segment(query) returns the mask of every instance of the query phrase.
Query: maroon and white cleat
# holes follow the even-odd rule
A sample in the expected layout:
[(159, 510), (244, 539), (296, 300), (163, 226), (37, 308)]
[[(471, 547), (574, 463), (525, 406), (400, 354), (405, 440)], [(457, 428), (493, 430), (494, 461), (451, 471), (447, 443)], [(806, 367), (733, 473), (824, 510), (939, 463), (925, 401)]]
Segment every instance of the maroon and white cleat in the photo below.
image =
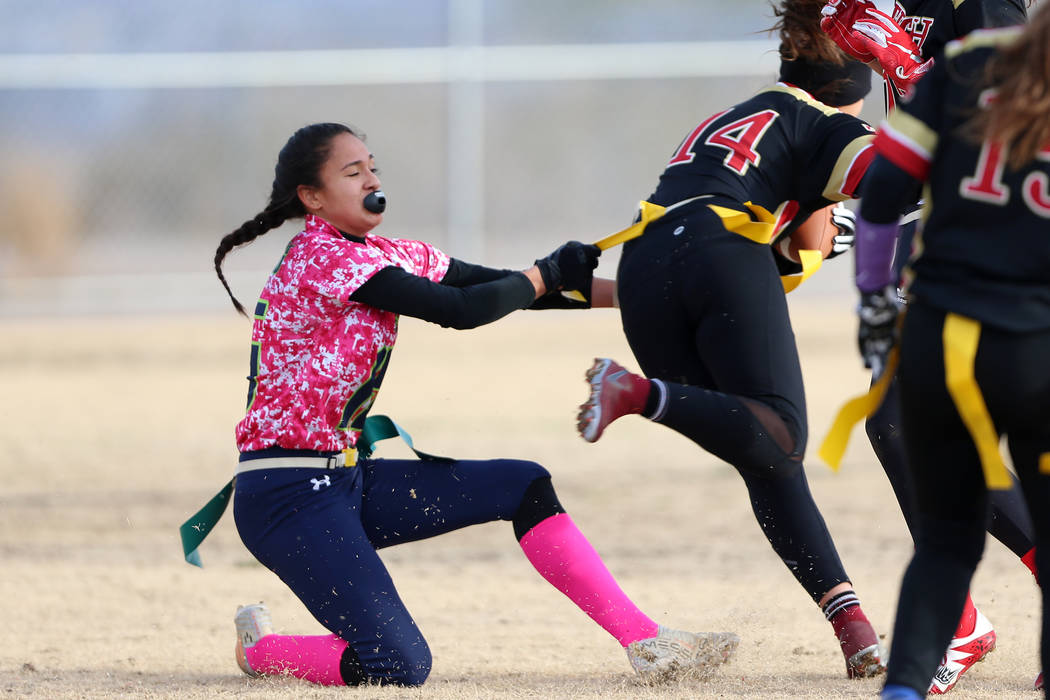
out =
[(650, 380), (629, 372), (613, 360), (606, 358), (596, 358), (594, 364), (586, 373), (586, 378), (590, 386), (590, 395), (587, 401), (580, 406), (577, 418), (577, 430), (585, 441), (593, 443), (597, 441), (611, 422), (624, 415), (641, 413), (644, 409), (650, 388)]

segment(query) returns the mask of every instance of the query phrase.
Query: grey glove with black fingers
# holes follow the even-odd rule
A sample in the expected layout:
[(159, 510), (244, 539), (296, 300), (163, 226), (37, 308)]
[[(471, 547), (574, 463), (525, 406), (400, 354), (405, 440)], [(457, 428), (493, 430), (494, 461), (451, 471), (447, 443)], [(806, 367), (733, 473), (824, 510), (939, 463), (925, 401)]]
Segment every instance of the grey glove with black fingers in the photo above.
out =
[(564, 244), (546, 257), (536, 260), (535, 264), (539, 270), (548, 293), (561, 289), (579, 291), (589, 299), (594, 270), (597, 266), (601, 250), (595, 245), (571, 241)]
[(878, 291), (870, 292), (862, 292), (858, 309), (859, 324), (858, 333), (858, 345), (866, 368), (872, 369), (873, 377), (877, 379), (886, 367), (888, 355), (896, 343), (896, 326), (901, 307), (896, 287), (891, 284)]
[(841, 203), (832, 208), (831, 219), (838, 232), (833, 237), (832, 248), (827, 256), (828, 260), (846, 252), (853, 248), (856, 238), (856, 214)]

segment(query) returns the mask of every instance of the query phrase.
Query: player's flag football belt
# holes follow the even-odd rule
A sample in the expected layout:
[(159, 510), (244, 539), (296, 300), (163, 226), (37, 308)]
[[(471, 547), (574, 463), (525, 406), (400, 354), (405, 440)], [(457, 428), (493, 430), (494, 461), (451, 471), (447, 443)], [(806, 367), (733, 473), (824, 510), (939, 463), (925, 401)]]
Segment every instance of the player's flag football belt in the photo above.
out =
[(357, 449), (352, 447), (335, 453), (329, 454), (322, 452), (303, 450), (292, 450), (280, 448), (270, 448), (248, 453), (242, 453), (239, 459), (236, 474), (254, 470), (281, 468), (305, 468), (332, 469), (356, 466), (357, 458)]
[[(709, 203), (708, 208), (719, 217), (727, 230), (764, 245), (770, 244), (776, 233), (776, 217), (762, 206), (749, 201), (743, 203), (746, 212)], [(595, 242), (599, 249), (604, 250), (614, 247), (642, 235), (649, 224), (661, 218), (669, 212), (697, 201), (710, 198), (715, 195), (700, 195), (664, 207), (644, 200), (639, 203), (639, 219), (629, 227)], [(785, 293), (791, 292), (821, 267), (823, 256), (818, 250), (799, 250), (799, 258), (803, 269), (801, 275), (781, 276)], [(583, 296), (576, 292), (570, 292), (569, 296), (583, 301)]]
[[(1012, 482), (999, 450), (999, 438), (975, 377), (974, 368), (981, 330), (980, 322), (949, 312), (945, 318), (942, 334), (946, 387), (977, 449), (988, 489), (1010, 489)], [(853, 427), (864, 418), (869, 417), (881, 406), (890, 383), (895, 375), (899, 359), (898, 348), (894, 347), (888, 356), (886, 368), (866, 394), (850, 400), (840, 409), (818, 452), (819, 456), (834, 470), (838, 470)], [(903, 312), (898, 319), (898, 333), (904, 316)]]
[[(332, 453), (274, 448), (241, 455), (236, 472), (240, 473), (252, 470), (278, 468), (313, 468), (326, 469), (349, 468), (356, 466), (358, 457), (370, 458), (378, 441), (399, 436), (420, 459), (431, 461), (447, 461), (448, 458), (427, 454), (416, 449), (410, 435), (386, 415), (376, 415), (367, 417), (356, 447)], [(202, 566), (198, 548), (223, 515), (231, 499), (235, 483), (235, 476), (196, 513), (179, 527), (179, 531), (185, 559), (190, 564)]]

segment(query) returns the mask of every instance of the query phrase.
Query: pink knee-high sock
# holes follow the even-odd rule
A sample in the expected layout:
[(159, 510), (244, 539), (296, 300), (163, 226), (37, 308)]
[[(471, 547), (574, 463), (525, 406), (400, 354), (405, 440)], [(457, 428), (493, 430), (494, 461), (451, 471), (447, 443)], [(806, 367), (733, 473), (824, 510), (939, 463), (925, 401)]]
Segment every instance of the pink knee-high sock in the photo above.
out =
[(253, 646), (244, 650), (248, 663), (252, 670), (262, 674), (286, 674), (322, 685), (345, 685), (340, 673), (340, 659), (348, 643), (334, 634), (311, 636), (270, 634), (262, 638)]
[(520, 541), (520, 545), (529, 561), (545, 579), (568, 597), (582, 610), (625, 647), (635, 641), (657, 636), (658, 624), (645, 615), (622, 591), (594, 549), (567, 514), (559, 513), (545, 519), (528, 531)]

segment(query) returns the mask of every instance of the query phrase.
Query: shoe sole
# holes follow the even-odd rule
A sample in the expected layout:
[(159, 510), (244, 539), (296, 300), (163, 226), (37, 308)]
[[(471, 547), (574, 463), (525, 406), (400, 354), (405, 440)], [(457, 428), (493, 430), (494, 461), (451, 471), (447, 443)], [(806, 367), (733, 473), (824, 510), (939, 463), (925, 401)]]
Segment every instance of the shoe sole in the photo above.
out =
[[(250, 668), (245, 651), (246, 646), (253, 646), (266, 636), (273, 634), (272, 622), (268, 608), (261, 603), (238, 607), (234, 619), (237, 635), (235, 646), (235, 658), (238, 665), (245, 674), (254, 677), (262, 675)], [(254, 616), (257, 612), (259, 619)]]
[(885, 673), (887, 668), (883, 660), (884, 655), (880, 646), (876, 644), (866, 648), (854, 654), (847, 662), (847, 674), (850, 679), (863, 678), (871, 678)]
[[(699, 641), (696, 649), (687, 659), (674, 659), (666, 667), (644, 671), (637, 671), (644, 685), (656, 685), (672, 681), (695, 680), (706, 680), (721, 666), (728, 662), (740, 643), (739, 635), (731, 633), (707, 633), (696, 635)], [(651, 662), (656, 660), (657, 656), (647, 649), (638, 649), (639, 655)], [(678, 644), (672, 643), (668, 645), (678, 647)]]
[[(983, 661), (996, 647), (997, 637), (993, 636), (991, 642), (979, 656), (956, 673), (954, 681), (948, 686), (941, 688), (935, 685), (936, 679), (932, 682), (928, 692), (929, 695), (941, 695), (946, 694), (954, 688), (965, 674), (975, 665)], [(992, 630), (993, 635), (995, 630)]]
[(590, 395), (587, 401), (579, 407), (577, 428), (579, 433), (584, 440), (590, 443), (596, 442), (602, 435), (601, 423), (602, 415), (600, 397), (602, 383), (605, 377), (613, 363), (612, 359), (596, 359), (594, 365), (586, 371), (585, 377), (590, 386)]

